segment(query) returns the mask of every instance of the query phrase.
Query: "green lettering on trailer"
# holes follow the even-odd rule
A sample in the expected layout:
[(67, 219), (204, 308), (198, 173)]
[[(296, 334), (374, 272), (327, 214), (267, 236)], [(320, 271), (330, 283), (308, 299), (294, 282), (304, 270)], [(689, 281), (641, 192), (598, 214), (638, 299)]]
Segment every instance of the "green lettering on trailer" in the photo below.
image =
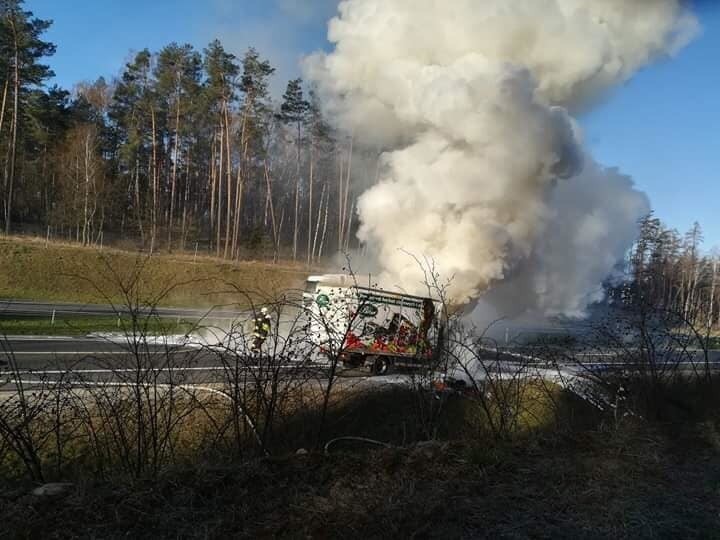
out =
[(361, 293), (358, 295), (361, 302), (366, 302), (397, 306), (413, 309), (422, 309), (422, 302), (413, 298), (399, 298), (370, 293)]
[(368, 303), (364, 303), (359, 311), (360, 316), (366, 318), (370, 318), (374, 317), (378, 314), (379, 310), (375, 305)]

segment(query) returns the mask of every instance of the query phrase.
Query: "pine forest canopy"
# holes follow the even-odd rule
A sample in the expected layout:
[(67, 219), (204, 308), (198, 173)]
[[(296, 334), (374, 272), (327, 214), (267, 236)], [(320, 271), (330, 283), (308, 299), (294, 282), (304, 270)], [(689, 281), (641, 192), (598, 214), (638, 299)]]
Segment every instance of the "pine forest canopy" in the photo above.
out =
[(113, 239), (131, 239), (151, 251), (160, 248), (179, 249), (196, 244), (229, 260), (260, 250), (277, 258), (281, 253), (312, 261), (351, 245), (353, 226), (350, 206), (357, 195), (348, 166), (349, 142), (333, 132), (322, 118), (316, 97), (313, 107), (306, 99), (302, 79), (291, 80), (283, 102), (275, 104), (267, 87), (276, 69), (252, 47), (239, 59), (216, 39), (201, 52), (186, 44), (171, 43), (156, 53), (143, 49), (126, 65), (117, 81), (80, 82), (72, 93), (45, 84), (54, 74), (42, 61), (55, 52), (55, 45), (42, 40), (51, 23), (24, 9), (22, 0), (2, 0), (0, 26), (0, 86), (1, 90), (0, 133), (2, 177), (2, 223), (5, 233), (27, 231), (68, 239), (90, 245)]

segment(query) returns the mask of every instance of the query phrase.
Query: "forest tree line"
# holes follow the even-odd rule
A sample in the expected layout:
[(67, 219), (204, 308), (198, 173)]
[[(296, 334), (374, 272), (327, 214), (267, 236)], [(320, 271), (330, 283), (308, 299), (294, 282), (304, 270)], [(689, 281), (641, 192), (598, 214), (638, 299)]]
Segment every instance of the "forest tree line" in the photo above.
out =
[(697, 329), (703, 331), (717, 327), (720, 322), (720, 289), (718, 281), (720, 270), (720, 254), (715, 250), (709, 253), (703, 251), (703, 232), (697, 222), (683, 236), (675, 229), (669, 228), (658, 218), (651, 213), (641, 220), (639, 236), (627, 260), (628, 275), (618, 292), (624, 304), (643, 308), (693, 324)]
[(172, 43), (158, 51), (140, 50), (124, 67), (117, 80), (79, 83), (71, 92), (46, 83), (55, 75), (43, 61), (55, 52), (55, 45), (42, 38), (50, 23), (23, 9), (22, 0), (3, 0), (0, 26), (0, 165), (2, 177), (2, 226), (5, 233), (30, 232), (92, 245), (119, 239), (132, 239), (148, 251), (184, 249), (197, 245), (225, 259), (238, 259), (250, 251), (311, 261), (351, 246), (355, 200), (359, 191), (353, 180), (360, 160), (351, 140), (333, 131), (323, 117), (317, 94), (299, 79), (289, 81), (282, 99), (274, 101), (268, 88), (276, 69), (252, 47), (238, 59), (216, 39), (200, 52), (191, 45)]
[[(199, 52), (192, 45), (172, 43), (158, 51), (140, 50), (124, 67), (116, 80), (79, 83), (72, 92), (47, 84), (55, 74), (43, 63), (57, 48), (42, 36), (52, 24), (23, 9), (23, 0), (0, 0), (0, 173), (2, 177), (0, 224), (4, 233), (27, 232), (92, 245), (127, 239), (149, 251), (200, 248), (219, 257), (235, 260), (248, 256), (290, 257), (310, 263), (355, 246), (355, 204), (363, 186), (377, 174), (378, 155), (363, 155), (350, 138), (334, 131), (324, 117), (318, 95), (299, 79), (289, 81), (281, 100), (273, 100), (269, 88), (276, 69), (252, 47), (238, 58), (216, 40)], [(702, 235), (699, 224), (683, 236), (651, 214), (641, 221), (639, 238), (626, 263), (628, 278), (613, 294), (627, 302), (652, 306), (713, 327), (720, 318), (720, 291), (717, 287), (718, 256), (702, 254)]]

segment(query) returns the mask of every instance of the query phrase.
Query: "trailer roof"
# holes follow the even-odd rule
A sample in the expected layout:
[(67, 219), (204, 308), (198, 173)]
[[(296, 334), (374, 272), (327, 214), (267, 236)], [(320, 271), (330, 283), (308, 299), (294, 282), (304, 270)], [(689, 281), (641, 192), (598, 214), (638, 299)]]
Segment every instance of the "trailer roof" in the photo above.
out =
[(391, 291), (378, 287), (366, 287), (359, 285), (356, 277), (343, 274), (335, 274), (333, 275), (328, 275), (308, 276), (307, 281), (321, 284), (332, 287), (350, 287), (355, 288), (360, 291), (366, 291), (371, 293), (418, 300), (423, 300), (430, 299), (431, 301), (439, 303), (439, 300), (428, 296), (420, 296), (408, 294), (403, 292)]

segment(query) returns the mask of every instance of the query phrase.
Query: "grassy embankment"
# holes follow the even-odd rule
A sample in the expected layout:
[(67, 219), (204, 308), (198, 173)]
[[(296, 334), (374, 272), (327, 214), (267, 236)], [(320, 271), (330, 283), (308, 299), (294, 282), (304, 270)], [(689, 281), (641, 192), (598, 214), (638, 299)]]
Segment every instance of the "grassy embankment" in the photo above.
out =
[[(284, 291), (300, 287), (307, 273), (304, 266), (285, 263), (275, 265), (257, 262), (230, 263), (216, 259), (185, 254), (160, 254), (150, 257), (140, 254), (108, 249), (102, 250), (16, 238), (2, 238), (0, 242), (0, 299), (97, 304), (113, 303), (124, 307), (129, 302), (122, 292), (138, 277), (137, 285), (132, 291), (133, 300), (160, 306), (207, 308), (218, 305), (227, 305), (231, 308), (245, 308), (252, 302), (274, 297)], [(4, 334), (81, 334), (90, 331), (115, 331), (118, 326), (117, 319), (57, 316), (54, 325), (48, 317), (25, 319), (3, 319), (0, 312), (0, 321)], [(181, 329), (188, 325), (175, 321), (153, 321), (150, 329)], [(166, 295), (158, 296), (169, 287)]]
[[(0, 335), (9, 336), (83, 336), (94, 333), (124, 333), (124, 329), (133, 328), (127, 317), (119, 321), (117, 318), (99, 317), (90, 318), (76, 317), (58, 318), (53, 322), (51, 318), (4, 318), (0, 317)], [(192, 330), (196, 325), (190, 321), (150, 318), (142, 328), (146, 334), (171, 335), (182, 334)]]

